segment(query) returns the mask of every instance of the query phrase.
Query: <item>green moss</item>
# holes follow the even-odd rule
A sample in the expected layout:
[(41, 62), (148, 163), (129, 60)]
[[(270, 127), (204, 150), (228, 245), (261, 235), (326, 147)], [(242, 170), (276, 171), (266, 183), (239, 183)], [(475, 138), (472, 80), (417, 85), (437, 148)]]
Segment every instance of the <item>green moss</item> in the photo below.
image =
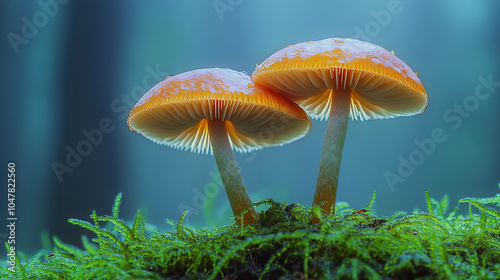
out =
[[(144, 215), (139, 210), (132, 222), (128, 223), (119, 217), (121, 194), (116, 197), (111, 216), (101, 216), (94, 212), (90, 215), (90, 222), (70, 218), (69, 223), (88, 229), (94, 235), (93, 239), (82, 237), (83, 249), (66, 244), (57, 237), (52, 238), (56, 247), (51, 251), (42, 251), (30, 258), (22, 255), (17, 258), (16, 273), (10, 273), (5, 266), (0, 272), (3, 279), (223, 279), (359, 279), (500, 279), (500, 193), (491, 198), (464, 198), (458, 202), (469, 205), (468, 215), (459, 215), (458, 206), (448, 214), (448, 196), (444, 196), (440, 201), (433, 200), (426, 191), (427, 212), (416, 211), (411, 214), (397, 212), (390, 217), (380, 218), (369, 211), (375, 200), (375, 194), (365, 209), (355, 211), (345, 203), (336, 205), (336, 214), (322, 219), (320, 209), (266, 200), (255, 204), (269, 207), (260, 213), (260, 223), (254, 226), (242, 227), (234, 224), (210, 230), (203, 230), (183, 225), (184, 213), (177, 223), (169, 222), (175, 229), (171, 232), (161, 232), (149, 229)], [(310, 222), (315, 215), (323, 221), (313, 226)]]

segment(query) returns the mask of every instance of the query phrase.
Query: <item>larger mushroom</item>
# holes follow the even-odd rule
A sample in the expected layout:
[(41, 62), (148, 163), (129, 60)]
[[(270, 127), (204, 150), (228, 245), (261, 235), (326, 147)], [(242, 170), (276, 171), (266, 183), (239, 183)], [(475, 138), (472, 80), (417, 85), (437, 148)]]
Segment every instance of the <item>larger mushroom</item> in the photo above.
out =
[(254, 209), (250, 208), (252, 203), (248, 194), (232, 151), (247, 152), (265, 147), (282, 145), (302, 137), (309, 131), (311, 122), (308, 116), (297, 104), (284, 98), (273, 91), (253, 83), (247, 74), (227, 69), (212, 68), (191, 71), (167, 78), (148, 91), (137, 103), (131, 111), (127, 121), (130, 129), (138, 132), (156, 143), (163, 144), (173, 148), (206, 154), (213, 152), (233, 213), (239, 223), (240, 214), (249, 209), (244, 215), (243, 224), (254, 223), (257, 215)]
[(313, 204), (321, 206), (325, 213), (334, 211), (341, 158), (349, 116), (354, 119), (364, 120), (389, 118), (414, 115), (423, 112), (428, 102), (427, 94), (423, 85), (412, 69), (394, 54), (377, 45), (353, 39), (343, 38), (331, 38), (325, 40), (301, 43), (289, 46), (273, 54), (257, 67), (252, 75), (252, 80), (269, 88), (298, 103), (313, 118), (323, 120), (329, 118), (320, 164)]

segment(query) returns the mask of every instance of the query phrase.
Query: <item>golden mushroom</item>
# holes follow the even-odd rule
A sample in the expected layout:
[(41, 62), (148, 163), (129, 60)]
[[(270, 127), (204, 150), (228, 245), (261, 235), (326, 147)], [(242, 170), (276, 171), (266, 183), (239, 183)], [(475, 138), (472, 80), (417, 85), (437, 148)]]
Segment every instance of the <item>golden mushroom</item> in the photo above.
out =
[(156, 143), (166, 145), (173, 148), (206, 154), (213, 152), (234, 215), (239, 223), (239, 216), (245, 209), (251, 209), (244, 215), (243, 224), (254, 223), (257, 215), (254, 209), (250, 208), (252, 203), (244, 184), (232, 151), (247, 152), (265, 147), (281, 145), (303, 137), (309, 131), (311, 122), (306, 113), (296, 104), (268, 89), (253, 83), (247, 74), (227, 69), (212, 68), (191, 71), (167, 78), (148, 91), (137, 103), (131, 111), (127, 120), (129, 127)]
[(289, 46), (273, 54), (257, 67), (252, 75), (252, 79), (255, 83), (263, 85), (296, 102), (313, 118), (323, 120), (329, 118), (320, 164), (313, 204), (318, 205), (327, 213), (334, 211), (341, 158), (349, 116), (354, 119), (364, 120), (389, 118), (414, 115), (423, 112), (428, 102), (427, 94), (423, 85), (411, 68), (394, 54), (377, 45), (349, 38), (332, 38), (323, 40), (301, 43)]

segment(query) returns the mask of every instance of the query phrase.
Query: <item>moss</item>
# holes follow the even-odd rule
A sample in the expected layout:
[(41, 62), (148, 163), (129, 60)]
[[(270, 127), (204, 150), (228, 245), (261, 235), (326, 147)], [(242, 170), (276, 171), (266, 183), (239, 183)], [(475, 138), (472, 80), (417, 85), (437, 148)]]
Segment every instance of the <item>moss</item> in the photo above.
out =
[[(444, 196), (440, 201), (433, 200), (426, 191), (427, 212), (415, 211), (411, 214), (398, 212), (389, 217), (379, 218), (370, 211), (375, 199), (375, 194), (365, 209), (354, 211), (345, 203), (336, 205), (336, 214), (325, 218), (320, 217), (320, 208), (309, 208), (296, 204), (279, 203), (272, 200), (261, 201), (255, 206), (268, 206), (267, 210), (260, 212), (260, 223), (254, 226), (242, 227), (235, 223), (211, 230), (203, 230), (184, 225), (183, 220), (187, 212), (182, 215), (177, 223), (169, 222), (175, 229), (171, 232), (161, 232), (149, 229), (144, 215), (139, 210), (132, 222), (128, 223), (119, 217), (121, 194), (116, 197), (111, 216), (101, 216), (94, 212), (90, 215), (90, 222), (70, 219), (70, 223), (87, 229), (92, 232), (93, 238), (82, 237), (82, 248), (66, 244), (57, 237), (52, 238), (56, 247), (51, 251), (42, 251), (30, 258), (22, 255), (17, 258), (16, 273), (10, 273), (5, 266), (1, 271), (2, 279), (220, 279), (451, 279), (500, 279), (500, 193), (491, 198), (464, 198), (458, 202), (470, 206), (467, 215), (458, 214), (458, 206), (448, 213), (448, 196)], [(313, 226), (310, 222), (315, 215), (323, 221)]]

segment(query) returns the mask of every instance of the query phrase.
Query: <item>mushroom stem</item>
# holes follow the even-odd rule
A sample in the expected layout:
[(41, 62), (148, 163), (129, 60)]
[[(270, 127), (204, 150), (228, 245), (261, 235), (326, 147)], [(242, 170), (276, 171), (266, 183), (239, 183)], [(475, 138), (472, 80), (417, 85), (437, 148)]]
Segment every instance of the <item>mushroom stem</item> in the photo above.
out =
[(320, 205), (324, 214), (334, 213), (338, 180), (342, 154), (348, 122), (351, 102), (351, 91), (348, 87), (347, 89), (331, 89), (331, 102), (330, 113), (320, 163), (320, 165), (316, 188), (313, 201), (313, 205)]
[[(213, 150), (216, 161), (232, 210), (237, 222), (240, 223), (240, 214), (251, 206), (252, 202), (247, 192), (238, 166), (235, 159), (230, 145), (225, 122), (217, 119), (213, 120), (208, 120), (208, 129)], [(254, 215), (257, 217), (257, 213), (252, 207), (243, 216), (243, 225), (254, 223), (256, 222)]]

